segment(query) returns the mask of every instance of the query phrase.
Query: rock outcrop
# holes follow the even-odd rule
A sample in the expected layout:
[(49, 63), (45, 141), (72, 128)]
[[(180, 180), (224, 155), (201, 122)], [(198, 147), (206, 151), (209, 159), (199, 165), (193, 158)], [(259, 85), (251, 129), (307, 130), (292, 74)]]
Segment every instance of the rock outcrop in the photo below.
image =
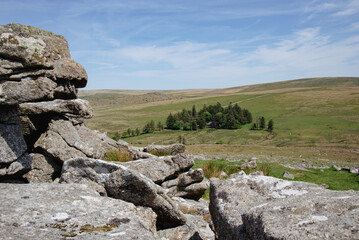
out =
[[(192, 154), (184, 153), (186, 147), (181, 144), (166, 146), (151, 145), (144, 148), (132, 147), (122, 141), (117, 142), (107, 137), (105, 133), (91, 130), (86, 127), (85, 120), (93, 117), (93, 111), (86, 100), (77, 99), (77, 89), (87, 85), (87, 75), (85, 69), (71, 58), (67, 42), (64, 37), (32, 27), (18, 24), (9, 24), (0, 28), (0, 182), (31, 183), (17, 185), (0, 183), (1, 204), (0, 231), (2, 237), (13, 239), (62, 239), (74, 237), (78, 239), (100, 239), (104, 238), (129, 239), (203, 239), (200, 229), (204, 220), (181, 212), (178, 207), (167, 194), (170, 190), (160, 186), (163, 182), (178, 179), (179, 192), (169, 195), (199, 198), (208, 186), (200, 170), (189, 171), (194, 163)], [(125, 151), (134, 161), (123, 163), (109, 163), (101, 160), (107, 152), (116, 150)]]
[(205, 192), (209, 187), (209, 181), (205, 177), (202, 169), (195, 169), (181, 174), (176, 178), (162, 183), (162, 187), (169, 189), (168, 195), (198, 200)]
[(355, 191), (334, 191), (325, 189), (315, 184), (282, 180), (271, 177), (256, 175), (248, 176), (243, 172), (231, 176), (226, 180), (211, 179), (210, 192), (210, 210), (214, 226), (219, 239), (354, 239), (359, 238), (359, 220), (358, 209), (359, 193)]
[(144, 176), (138, 172), (117, 164), (105, 162), (105, 161), (86, 158), (76, 158), (66, 161), (64, 164), (60, 182), (73, 183), (83, 183), (97, 190), (102, 195), (107, 195), (111, 197), (133, 203), (138, 206), (143, 206), (152, 208), (157, 213), (157, 227), (160, 229), (179, 226), (186, 223), (186, 218), (173, 203), (171, 199), (167, 196), (164, 189), (157, 185), (150, 179)]
[[(93, 117), (93, 112), (87, 101), (77, 99), (77, 89), (87, 85), (87, 74), (84, 68), (78, 63), (71, 59), (68, 44), (65, 38), (48, 31), (18, 24), (10, 24), (0, 27), (0, 145), (0, 181), (10, 181), (49, 182), (60, 176), (59, 171), (64, 161), (74, 157), (85, 157), (102, 158), (108, 150), (119, 148), (119, 144), (108, 138), (105, 134), (88, 129), (85, 125), (84, 120)], [(32, 173), (26, 174), (29, 170)]]
[(148, 145), (148, 146), (144, 148), (144, 152), (147, 152), (154, 155), (158, 156), (175, 155), (180, 153), (184, 153), (186, 148), (184, 144), (173, 144), (171, 145)]
[(194, 164), (193, 155), (186, 153), (178, 154), (172, 156), (168, 156), (158, 157), (154, 156), (150, 158), (142, 159), (129, 162), (119, 163), (129, 168), (137, 171), (149, 178), (156, 183), (160, 184), (166, 180), (175, 178), (181, 173), (188, 171)]
[(195, 225), (198, 232), (202, 239), (211, 240), (215, 240), (215, 235), (211, 228), (212, 223), (210, 214), (209, 209), (209, 205), (207, 201), (203, 199), (197, 201), (189, 199), (185, 199), (180, 197), (172, 197), (173, 201), (178, 207), (185, 215), (189, 221)]
[(77, 184), (51, 184), (47, 183), (37, 184), (0, 184), (0, 191), (1, 199), (0, 210), (1, 214), (0, 221), (0, 234), (2, 239), (96, 239), (157, 239), (156, 228), (156, 215), (150, 208), (138, 207), (131, 203), (116, 199), (106, 197), (102, 197), (95, 191), (85, 185)]

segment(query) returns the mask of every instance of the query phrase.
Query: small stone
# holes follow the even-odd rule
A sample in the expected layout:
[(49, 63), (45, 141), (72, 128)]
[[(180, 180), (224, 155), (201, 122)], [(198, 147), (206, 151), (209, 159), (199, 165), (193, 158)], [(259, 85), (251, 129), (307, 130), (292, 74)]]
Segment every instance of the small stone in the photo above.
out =
[(342, 170), (342, 168), (335, 165), (333, 165), (333, 168), (337, 170), (338, 171)]
[(241, 165), (240, 168), (241, 170), (246, 169), (253, 169), (257, 167), (256, 161), (254, 160), (253, 160), (249, 162)]
[(292, 179), (294, 179), (294, 175), (286, 171), (284, 171), (283, 176), (283, 178)]

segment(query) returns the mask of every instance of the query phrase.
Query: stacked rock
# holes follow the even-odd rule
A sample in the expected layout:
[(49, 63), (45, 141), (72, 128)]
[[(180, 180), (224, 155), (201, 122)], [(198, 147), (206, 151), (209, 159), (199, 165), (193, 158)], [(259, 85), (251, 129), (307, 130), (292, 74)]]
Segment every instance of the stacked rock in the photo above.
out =
[(16, 24), (9, 24), (0, 27), (0, 146), (0, 181), (7, 181), (50, 182), (59, 177), (63, 162), (73, 157), (88, 157), (101, 158), (107, 150), (118, 148), (118, 144), (104, 134), (88, 129), (84, 124), (84, 119), (91, 118), (93, 114), (88, 102), (84, 100), (77, 99), (77, 89), (86, 86), (88, 77), (85, 69), (71, 58), (67, 41), (64, 37), (33, 27)]
[[(18, 24), (10, 24), (5, 26), (0, 26), (0, 180), (1, 188), (7, 197), (3, 199), (8, 205), (1, 203), (0, 210), (7, 219), (18, 219), (15, 223), (7, 221), (0, 231), (1, 235), (11, 238), (31, 238), (36, 235), (44, 238), (77, 237), (81, 239), (96, 239), (100, 236), (114, 237), (124, 235), (126, 239), (142, 237), (146, 239), (170, 238), (176, 239), (185, 233), (187, 239), (204, 239), (194, 221), (189, 220), (169, 196), (183, 196), (197, 199), (209, 187), (200, 170), (190, 170), (194, 163), (192, 154), (184, 153), (185, 145), (157, 146), (149, 146), (145, 148), (130, 147), (123, 141), (116, 142), (100, 132), (91, 130), (85, 126), (85, 119), (91, 118), (94, 113), (86, 100), (77, 99), (77, 89), (86, 86), (87, 74), (83, 67), (71, 59), (67, 42), (64, 37), (32, 27)], [(112, 163), (101, 160), (109, 150), (127, 151), (134, 161), (123, 163)], [(165, 182), (178, 180), (178, 192), (161, 187)], [(22, 217), (14, 216), (14, 207), (21, 206)], [(22, 228), (35, 222), (42, 227)], [(191, 189), (198, 183), (203, 188), (196, 192)], [(33, 184), (7, 184), (10, 182), (35, 183)], [(49, 184), (57, 179), (63, 184)], [(35, 230), (45, 226), (48, 231)], [(8, 199), (16, 199), (15, 205)], [(133, 230), (140, 225), (141, 231)], [(40, 216), (34, 216), (34, 211)]]

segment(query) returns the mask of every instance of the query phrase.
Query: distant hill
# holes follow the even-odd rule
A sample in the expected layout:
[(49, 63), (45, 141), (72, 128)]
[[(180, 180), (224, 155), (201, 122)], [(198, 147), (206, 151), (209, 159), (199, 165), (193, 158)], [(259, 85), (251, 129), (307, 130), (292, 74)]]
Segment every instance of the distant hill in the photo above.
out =
[(309, 78), (292, 80), (244, 86), (219, 89), (195, 89), (173, 90), (117, 90), (113, 89), (109, 90), (79, 90), (79, 97), (88, 100), (94, 105), (118, 104), (139, 103), (162, 101), (166, 100), (196, 97), (217, 96), (226, 95), (236, 93), (244, 93), (276, 91), (281, 91), (289, 89), (308, 88), (348, 87), (355, 87), (359, 86), (359, 77), (324, 77), (322, 78)]
[[(176, 142), (179, 134), (185, 134), (189, 150), (195, 153), (260, 155), (271, 156), (273, 158), (290, 157), (290, 159), (313, 159), (359, 163), (359, 77), (337, 77), (335, 78), (312, 78), (220, 89), (207, 89), (164, 91), (110, 90), (80, 91), (80, 97), (89, 100), (94, 109), (95, 117), (87, 122), (89, 127), (107, 132), (111, 137), (115, 134), (120, 134), (128, 129), (143, 128), (145, 124), (152, 120), (164, 123), (168, 114), (191, 108), (194, 104), (198, 110), (205, 104), (215, 104), (219, 101), (224, 107), (231, 103), (238, 103), (241, 107), (246, 108), (252, 113), (253, 117), (264, 116), (266, 120), (273, 119), (274, 123), (274, 134), (263, 131), (250, 131), (250, 124), (244, 126), (238, 130), (217, 130), (209, 129), (193, 132), (167, 130), (153, 134), (142, 135), (124, 139), (132, 144), (143, 146), (150, 143), (163, 144), (168, 144)], [(217, 141), (224, 145), (216, 145)]]

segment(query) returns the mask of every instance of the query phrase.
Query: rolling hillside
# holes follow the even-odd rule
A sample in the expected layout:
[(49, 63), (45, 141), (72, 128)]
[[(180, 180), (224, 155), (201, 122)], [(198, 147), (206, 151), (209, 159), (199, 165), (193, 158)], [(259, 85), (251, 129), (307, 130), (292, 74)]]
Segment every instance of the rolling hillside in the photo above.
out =
[(273, 119), (275, 130), (273, 134), (263, 131), (251, 131), (249, 124), (238, 130), (222, 130), (206, 129), (195, 132), (174, 131), (170, 130), (123, 139), (128, 142), (135, 145), (146, 145), (150, 143), (163, 144), (173, 143), (177, 141), (178, 135), (183, 134), (186, 138), (189, 151), (195, 153), (201, 153), (213, 156), (223, 157), (248, 158), (253, 157), (284, 161), (336, 162), (359, 163), (359, 78), (312, 78), (223, 89), (186, 90), (170, 91), (137, 91), (115, 90), (80, 91), (80, 97), (89, 100), (94, 109), (95, 117), (87, 122), (90, 128), (106, 131), (111, 137), (117, 132), (121, 133), (127, 129), (142, 128), (148, 121), (152, 120), (165, 122), (168, 114), (179, 111), (184, 108), (190, 109), (194, 104), (198, 110), (205, 104), (214, 104), (219, 101), (222, 105), (227, 105), (231, 102), (236, 103), (252, 112), (254, 118), (258, 116), (264, 116), (266, 120)]

